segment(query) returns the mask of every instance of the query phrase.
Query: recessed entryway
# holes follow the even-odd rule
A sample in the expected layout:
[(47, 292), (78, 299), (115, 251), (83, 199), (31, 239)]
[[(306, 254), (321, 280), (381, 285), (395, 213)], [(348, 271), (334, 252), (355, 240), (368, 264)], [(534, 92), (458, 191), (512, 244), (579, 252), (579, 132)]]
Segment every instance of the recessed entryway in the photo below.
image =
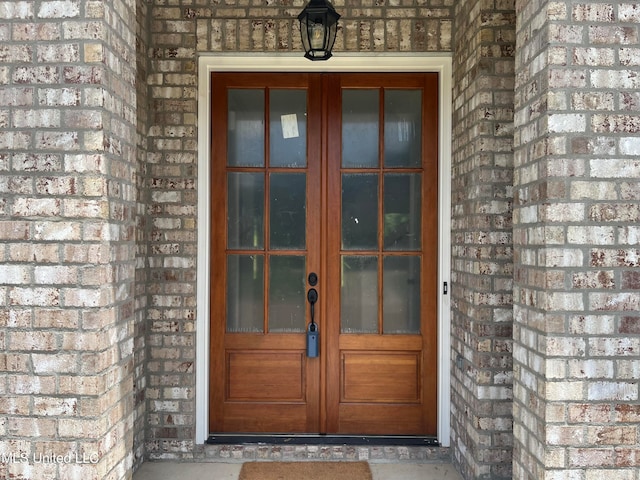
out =
[[(214, 363), (205, 382), (199, 381), (211, 394), (198, 393), (198, 432), (225, 431), (224, 422), (230, 422), (227, 429), (249, 431), (325, 432), (379, 434), (398, 427), (399, 433), (432, 434), (448, 445), (448, 417), (443, 420), (444, 400), (448, 395), (448, 330), (442, 328), (442, 318), (449, 308), (439, 286), (448, 278), (448, 264), (443, 265), (442, 216), (442, 175), (436, 174), (449, 147), (440, 140), (449, 127), (442, 119), (443, 84), (450, 85), (441, 70), (433, 74), (398, 75), (387, 85), (373, 74), (283, 75), (285, 85), (231, 85), (231, 89), (262, 89), (266, 105), (273, 106), (279, 137), (290, 139), (309, 129), (290, 119), (317, 122), (319, 138), (305, 140), (315, 142), (303, 164), (283, 165), (271, 161), (271, 142), (279, 149), (277, 138), (265, 140), (265, 165), (230, 165), (225, 150), (222, 171), (215, 172), (214, 150), (201, 166), (212, 167), (208, 182), (198, 182), (214, 195), (200, 205), (211, 214), (199, 218), (211, 220), (210, 233), (216, 230), (216, 215), (226, 224), (217, 239), (225, 242), (224, 248), (211, 244), (211, 259), (203, 266), (199, 260), (199, 295), (214, 321), (203, 326), (199, 308), (198, 362), (203, 352)], [(431, 134), (429, 145), (421, 143), (420, 149), (436, 148), (428, 161), (421, 150), (419, 164), (393, 164), (393, 152), (385, 152), (384, 111), (393, 112), (399, 95), (424, 90), (396, 83), (410, 77), (432, 79), (431, 92), (420, 105), (431, 103), (433, 121), (421, 116), (421, 142)], [(345, 115), (342, 102), (327, 102), (333, 84), (341, 99), (345, 90), (354, 97), (372, 95), (378, 102), (378, 164), (372, 165), (342, 158), (343, 132), (325, 114)], [(257, 183), (263, 203), (260, 248), (254, 250), (256, 228), (247, 238), (247, 227), (238, 224), (233, 240), (241, 239), (238, 248), (229, 248), (229, 209), (254, 209), (254, 200), (241, 206), (236, 200), (246, 197), (247, 179)], [(303, 185), (300, 203), (304, 204), (304, 225), (289, 230), (288, 237), (271, 230), (273, 217), (286, 213), (275, 199), (282, 184), (295, 190), (296, 179)], [(303, 77), (318, 84), (325, 97), (307, 102), (306, 109), (317, 102), (318, 112), (279, 111), (278, 96), (309, 87), (285, 83)], [(309, 272), (319, 275), (317, 313), (320, 343), (319, 357), (308, 357), (305, 343), (310, 321), (310, 306), (307, 299)], [(257, 290), (257, 324), (245, 328), (247, 301), (239, 297), (256, 277), (261, 279)], [(293, 309), (279, 301), (270, 283), (278, 277), (286, 279), (277, 292), (302, 290), (302, 302)], [(370, 211), (347, 211), (347, 206), (358, 206), (358, 198), (348, 197), (355, 191), (377, 194)], [(394, 148), (410, 137), (415, 126), (405, 120), (395, 121)], [(363, 236), (348, 229), (366, 226), (375, 244), (358, 245)], [(350, 99), (358, 117), (373, 103), (368, 99)], [(214, 137), (230, 131), (228, 106), (222, 109), (226, 126), (214, 129)], [(302, 318), (294, 326), (269, 323), (271, 318)], [(287, 285), (287, 279), (293, 271), (300, 271), (305, 281)], [(399, 327), (384, 320), (399, 310)], [(204, 238), (199, 228), (200, 245), (207, 247), (212, 238)], [(215, 122), (216, 110), (209, 103), (206, 110)], [(222, 274), (212, 272), (212, 265), (223, 265)], [(221, 416), (207, 409), (223, 405)], [(201, 417), (210, 417), (207, 429), (201, 427)], [(304, 247), (294, 246), (303, 231)], [(331, 221), (340, 223), (341, 228), (327, 229)], [(215, 213), (215, 207), (224, 204), (224, 214)], [(211, 135), (204, 145), (218, 145)], [(285, 422), (281, 428), (270, 422), (274, 419)], [(359, 304), (360, 311), (354, 313), (351, 304)], [(340, 298), (353, 298), (354, 302), (342, 302)], [(208, 329), (209, 339), (199, 335)], [(246, 80), (252, 76), (245, 72), (241, 77)], [(349, 226), (339, 219), (350, 218)], [(401, 239), (394, 245), (392, 235)], [(207, 413), (202, 414), (205, 397)], [(432, 269), (425, 274), (425, 263)]]

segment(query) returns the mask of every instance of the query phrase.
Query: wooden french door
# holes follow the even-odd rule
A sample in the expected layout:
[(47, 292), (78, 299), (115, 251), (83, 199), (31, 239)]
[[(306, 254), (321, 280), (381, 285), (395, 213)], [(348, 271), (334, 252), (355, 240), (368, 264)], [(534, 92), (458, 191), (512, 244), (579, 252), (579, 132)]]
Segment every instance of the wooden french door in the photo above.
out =
[[(438, 74), (279, 74), (213, 73), (211, 79), (212, 116), (211, 199), (211, 324), (210, 429), (212, 433), (306, 433), (435, 436), (437, 419), (437, 242)], [(318, 356), (309, 356), (306, 337), (313, 322), (319, 341)]]

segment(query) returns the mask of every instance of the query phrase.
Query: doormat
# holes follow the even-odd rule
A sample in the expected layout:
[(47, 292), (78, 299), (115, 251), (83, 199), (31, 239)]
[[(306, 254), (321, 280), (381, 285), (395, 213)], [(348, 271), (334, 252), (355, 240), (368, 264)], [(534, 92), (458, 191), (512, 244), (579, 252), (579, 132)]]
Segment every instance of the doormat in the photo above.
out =
[(242, 465), (238, 480), (355, 480), (372, 480), (372, 475), (368, 462), (311, 462), (249, 462)]

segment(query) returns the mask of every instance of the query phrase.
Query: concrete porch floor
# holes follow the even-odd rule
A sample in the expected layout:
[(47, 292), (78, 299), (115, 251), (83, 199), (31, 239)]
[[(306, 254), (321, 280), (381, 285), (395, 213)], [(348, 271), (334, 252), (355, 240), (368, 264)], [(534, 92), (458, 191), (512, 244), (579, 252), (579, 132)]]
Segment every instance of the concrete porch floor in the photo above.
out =
[[(200, 463), (186, 462), (146, 461), (133, 476), (133, 480), (174, 480), (178, 479), (199, 480), (237, 480), (242, 463), (238, 462), (229, 463), (221, 462), (206, 462)], [(441, 463), (379, 463), (369, 462), (374, 480), (463, 480), (451, 464)]]

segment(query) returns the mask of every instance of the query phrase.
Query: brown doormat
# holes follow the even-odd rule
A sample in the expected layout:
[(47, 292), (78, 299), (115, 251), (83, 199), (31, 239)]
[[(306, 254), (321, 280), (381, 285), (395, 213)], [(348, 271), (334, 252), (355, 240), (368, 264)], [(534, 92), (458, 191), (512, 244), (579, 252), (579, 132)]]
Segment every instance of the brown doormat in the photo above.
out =
[(355, 480), (372, 480), (371, 471), (367, 462), (312, 462), (249, 462), (243, 464), (238, 480)]

